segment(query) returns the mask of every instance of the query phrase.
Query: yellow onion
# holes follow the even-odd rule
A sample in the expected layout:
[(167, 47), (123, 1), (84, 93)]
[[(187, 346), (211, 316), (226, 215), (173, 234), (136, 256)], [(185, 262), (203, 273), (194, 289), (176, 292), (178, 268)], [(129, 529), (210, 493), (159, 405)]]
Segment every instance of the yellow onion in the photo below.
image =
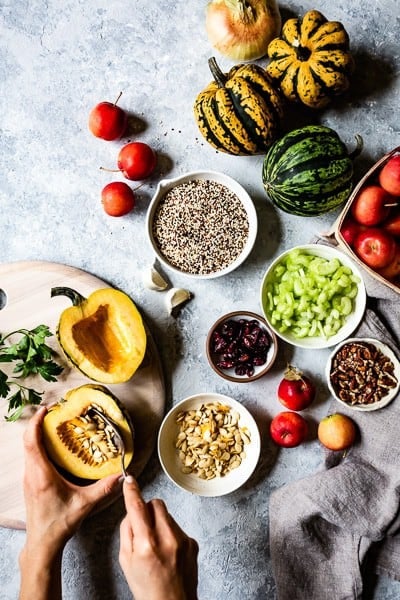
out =
[(210, 43), (222, 54), (234, 60), (254, 60), (266, 55), (269, 42), (280, 34), (281, 18), (276, 0), (212, 0), (207, 4), (206, 15), (206, 29)]

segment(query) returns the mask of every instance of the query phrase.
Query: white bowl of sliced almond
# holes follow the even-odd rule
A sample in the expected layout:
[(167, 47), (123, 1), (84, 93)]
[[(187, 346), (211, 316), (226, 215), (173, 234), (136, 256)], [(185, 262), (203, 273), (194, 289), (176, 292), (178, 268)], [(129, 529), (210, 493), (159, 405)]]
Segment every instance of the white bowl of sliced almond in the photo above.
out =
[(258, 427), (252, 415), (241, 403), (225, 395), (213, 393), (201, 393), (187, 398), (179, 402), (168, 412), (161, 425), (158, 438), (158, 454), (163, 469), (167, 476), (180, 488), (197, 495), (213, 497), (228, 494), (238, 489), (249, 479), (256, 467), (260, 453), (260, 435)]

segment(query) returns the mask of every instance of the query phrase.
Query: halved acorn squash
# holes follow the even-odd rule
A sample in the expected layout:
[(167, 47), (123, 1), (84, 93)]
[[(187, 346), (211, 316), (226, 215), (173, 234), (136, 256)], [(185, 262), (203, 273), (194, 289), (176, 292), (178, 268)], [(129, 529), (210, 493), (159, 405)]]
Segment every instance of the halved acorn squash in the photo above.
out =
[(101, 418), (90, 414), (90, 409), (93, 405), (113, 421), (124, 441), (126, 452), (124, 464), (127, 469), (133, 457), (134, 451), (134, 440), (133, 426), (128, 413), (119, 400), (108, 389), (101, 385), (87, 384), (68, 391), (63, 399), (55, 405), (49, 408), (43, 423), (43, 441), (48, 454), (51, 460), (65, 471), (78, 478), (91, 480), (100, 479), (108, 475), (121, 472), (121, 455), (112, 433)]
[(141, 315), (132, 300), (124, 292), (110, 288), (96, 290), (86, 298), (71, 288), (56, 287), (51, 289), (51, 297), (65, 295), (71, 299), (73, 306), (64, 310), (60, 317), (57, 329), (57, 336), (61, 347), (67, 358), (85, 375), (96, 382), (114, 384), (128, 381), (140, 365), (145, 355), (147, 336)]

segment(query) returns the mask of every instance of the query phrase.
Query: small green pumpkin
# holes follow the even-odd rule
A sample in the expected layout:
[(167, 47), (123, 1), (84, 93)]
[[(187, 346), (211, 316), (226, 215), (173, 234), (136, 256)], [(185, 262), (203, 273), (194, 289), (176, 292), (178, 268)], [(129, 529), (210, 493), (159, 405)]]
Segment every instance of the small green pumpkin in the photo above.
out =
[(288, 213), (300, 216), (316, 216), (333, 210), (347, 200), (352, 189), (353, 165), (352, 159), (360, 153), (362, 148), (362, 138), (356, 135), (357, 147), (350, 155), (336, 132), (328, 127), (317, 125), (309, 125), (290, 132), (272, 144), (264, 159), (262, 177), (265, 190), (268, 196), (277, 207)]
[(336, 21), (328, 21), (317, 9), (306, 12), (302, 19), (294, 18), (287, 20), (282, 29), (281, 36), (271, 41), (268, 47), (268, 54), (270, 61), (266, 69), (268, 73), (279, 85), (282, 92), (289, 100), (298, 101), (311, 108), (318, 109), (327, 106), (332, 98), (341, 94), (349, 88), (351, 75), (354, 69), (354, 61), (349, 49), (349, 36), (341, 23)]
[(265, 152), (272, 142), (278, 135), (281, 119), (283, 115), (282, 98), (264, 69), (254, 64), (235, 65), (227, 74), (222, 73), (217, 64), (214, 57), (208, 60), (214, 80), (197, 96), (194, 107), (194, 115), (200, 131), (206, 140), (216, 149), (234, 155), (253, 155)]

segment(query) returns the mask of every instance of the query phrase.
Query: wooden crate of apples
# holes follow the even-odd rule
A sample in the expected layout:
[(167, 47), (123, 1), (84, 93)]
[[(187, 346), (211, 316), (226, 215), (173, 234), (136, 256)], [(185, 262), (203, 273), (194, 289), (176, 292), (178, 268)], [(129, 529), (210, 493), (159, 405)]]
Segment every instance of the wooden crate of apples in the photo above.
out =
[(360, 264), (371, 274), (380, 281), (400, 293), (400, 147), (397, 147), (379, 160), (367, 173), (355, 188), (338, 220), (335, 234), (339, 243)]

